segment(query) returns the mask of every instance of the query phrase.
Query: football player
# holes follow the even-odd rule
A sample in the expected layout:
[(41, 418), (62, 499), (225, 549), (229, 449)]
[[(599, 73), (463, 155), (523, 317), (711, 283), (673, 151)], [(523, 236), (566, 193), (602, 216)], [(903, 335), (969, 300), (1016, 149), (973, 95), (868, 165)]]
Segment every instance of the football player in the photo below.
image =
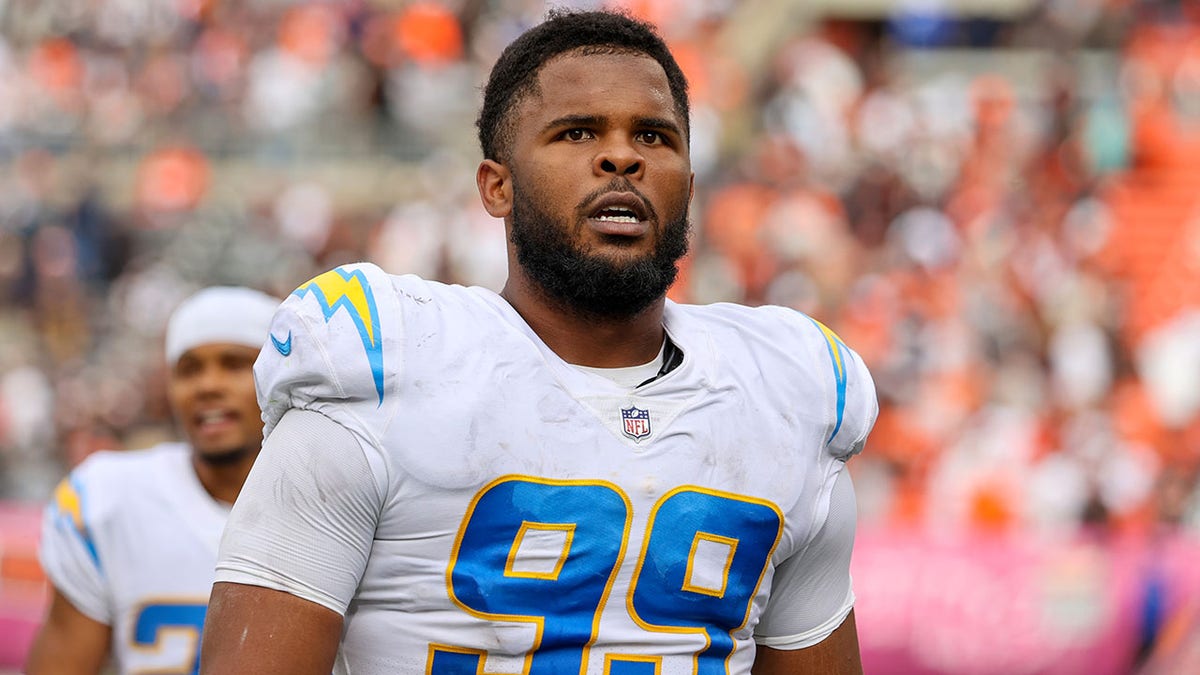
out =
[(508, 46), (491, 72), (478, 125), (483, 155), (476, 180), (484, 208), (506, 224), (510, 272), (501, 293), (388, 274), (369, 263), (336, 268), (301, 286), (286, 300), (272, 325), (272, 340), (291, 349), (265, 348), (255, 367), (269, 436), (223, 537), (202, 659), (203, 673), (526, 674), (860, 673), (849, 568), (855, 523), (854, 496), (844, 462), (862, 448), (877, 411), (872, 381), (860, 358), (820, 323), (787, 308), (679, 305), (664, 298), (687, 246), (689, 205), (692, 195), (687, 84), (676, 62), (652, 27), (614, 12), (556, 12)]
[(112, 656), (122, 673), (197, 673), (200, 636), (213, 577), (218, 542), (230, 509), (261, 447), (263, 424), (255, 393), (252, 365), (265, 339), (279, 300), (248, 288), (210, 287), (185, 300), (171, 316), (165, 335), (169, 401), (187, 443), (164, 443), (147, 450), (95, 453), (75, 468), (57, 488), (44, 516), (40, 557), (53, 589), (51, 604), (28, 659), (27, 675), (98, 674)]

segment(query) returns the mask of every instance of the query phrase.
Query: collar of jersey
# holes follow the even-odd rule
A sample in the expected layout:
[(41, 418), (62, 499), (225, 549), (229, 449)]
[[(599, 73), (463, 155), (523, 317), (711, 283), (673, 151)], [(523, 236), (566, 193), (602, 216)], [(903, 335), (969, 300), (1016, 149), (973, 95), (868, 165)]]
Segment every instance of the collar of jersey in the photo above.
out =
[(667, 299), (664, 314), (664, 328), (668, 337), (683, 354), (682, 362), (668, 373), (636, 388), (630, 392), (602, 376), (579, 369), (565, 361), (550, 349), (508, 302), (494, 292), (486, 291), (485, 296), (513, 328), (523, 334), (538, 351), (558, 382), (577, 399), (594, 399), (598, 397), (623, 397), (632, 401), (650, 397), (670, 403), (682, 403), (710, 385), (706, 365), (713, 355), (710, 347), (677, 304)]

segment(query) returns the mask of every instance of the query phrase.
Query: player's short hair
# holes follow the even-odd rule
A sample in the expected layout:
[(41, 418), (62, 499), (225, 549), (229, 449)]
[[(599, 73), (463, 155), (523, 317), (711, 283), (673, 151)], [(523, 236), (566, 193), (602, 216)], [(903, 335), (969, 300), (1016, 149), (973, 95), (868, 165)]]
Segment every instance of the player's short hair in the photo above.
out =
[(577, 11), (566, 9), (550, 10), (544, 22), (522, 34), (503, 51), (493, 67), (484, 91), (484, 99), (477, 121), (479, 140), (484, 158), (504, 162), (512, 140), (514, 124), (511, 113), (525, 96), (537, 93), (537, 76), (543, 66), (555, 57), (567, 53), (590, 55), (603, 54), (642, 54), (654, 59), (665, 71), (676, 111), (683, 123), (685, 137), (690, 134), (690, 111), (687, 80), (665, 43), (653, 26), (622, 13), (611, 11)]

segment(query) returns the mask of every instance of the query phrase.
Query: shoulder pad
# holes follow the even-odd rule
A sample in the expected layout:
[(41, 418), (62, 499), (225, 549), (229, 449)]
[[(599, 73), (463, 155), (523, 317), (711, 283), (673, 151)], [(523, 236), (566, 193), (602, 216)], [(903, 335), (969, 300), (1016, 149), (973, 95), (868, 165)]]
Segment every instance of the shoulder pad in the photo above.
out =
[(255, 365), (255, 375), (260, 405), (269, 431), (288, 408), (319, 408), (319, 403), (334, 403), (381, 408), (387, 397), (390, 364), (385, 363), (386, 345), (398, 340), (401, 321), (394, 307), (395, 297), (391, 277), (375, 265), (362, 263), (334, 268), (300, 285), (283, 303), (273, 319), (269, 337)]

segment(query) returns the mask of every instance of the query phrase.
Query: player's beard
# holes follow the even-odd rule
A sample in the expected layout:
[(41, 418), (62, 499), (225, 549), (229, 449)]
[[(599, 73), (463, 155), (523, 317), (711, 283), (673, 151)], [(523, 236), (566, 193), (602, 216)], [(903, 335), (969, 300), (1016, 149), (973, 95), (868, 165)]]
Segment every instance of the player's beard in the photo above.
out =
[(253, 449), (249, 446), (240, 446), (232, 448), (205, 452), (196, 451), (194, 454), (196, 461), (211, 467), (220, 467), (233, 465), (245, 460), (251, 453)]
[[(511, 237), (519, 264), (549, 298), (582, 315), (605, 319), (627, 318), (640, 313), (665, 294), (677, 277), (679, 260), (687, 253), (690, 228), (686, 203), (676, 219), (661, 223), (654, 249), (649, 255), (623, 260), (592, 254), (572, 240), (572, 233), (581, 226), (582, 215), (573, 223), (556, 218), (538, 206), (537, 201), (514, 181)], [(598, 192), (621, 191), (637, 192), (628, 182), (615, 178), (614, 183)], [(588, 205), (595, 197), (590, 196), (582, 202)]]

